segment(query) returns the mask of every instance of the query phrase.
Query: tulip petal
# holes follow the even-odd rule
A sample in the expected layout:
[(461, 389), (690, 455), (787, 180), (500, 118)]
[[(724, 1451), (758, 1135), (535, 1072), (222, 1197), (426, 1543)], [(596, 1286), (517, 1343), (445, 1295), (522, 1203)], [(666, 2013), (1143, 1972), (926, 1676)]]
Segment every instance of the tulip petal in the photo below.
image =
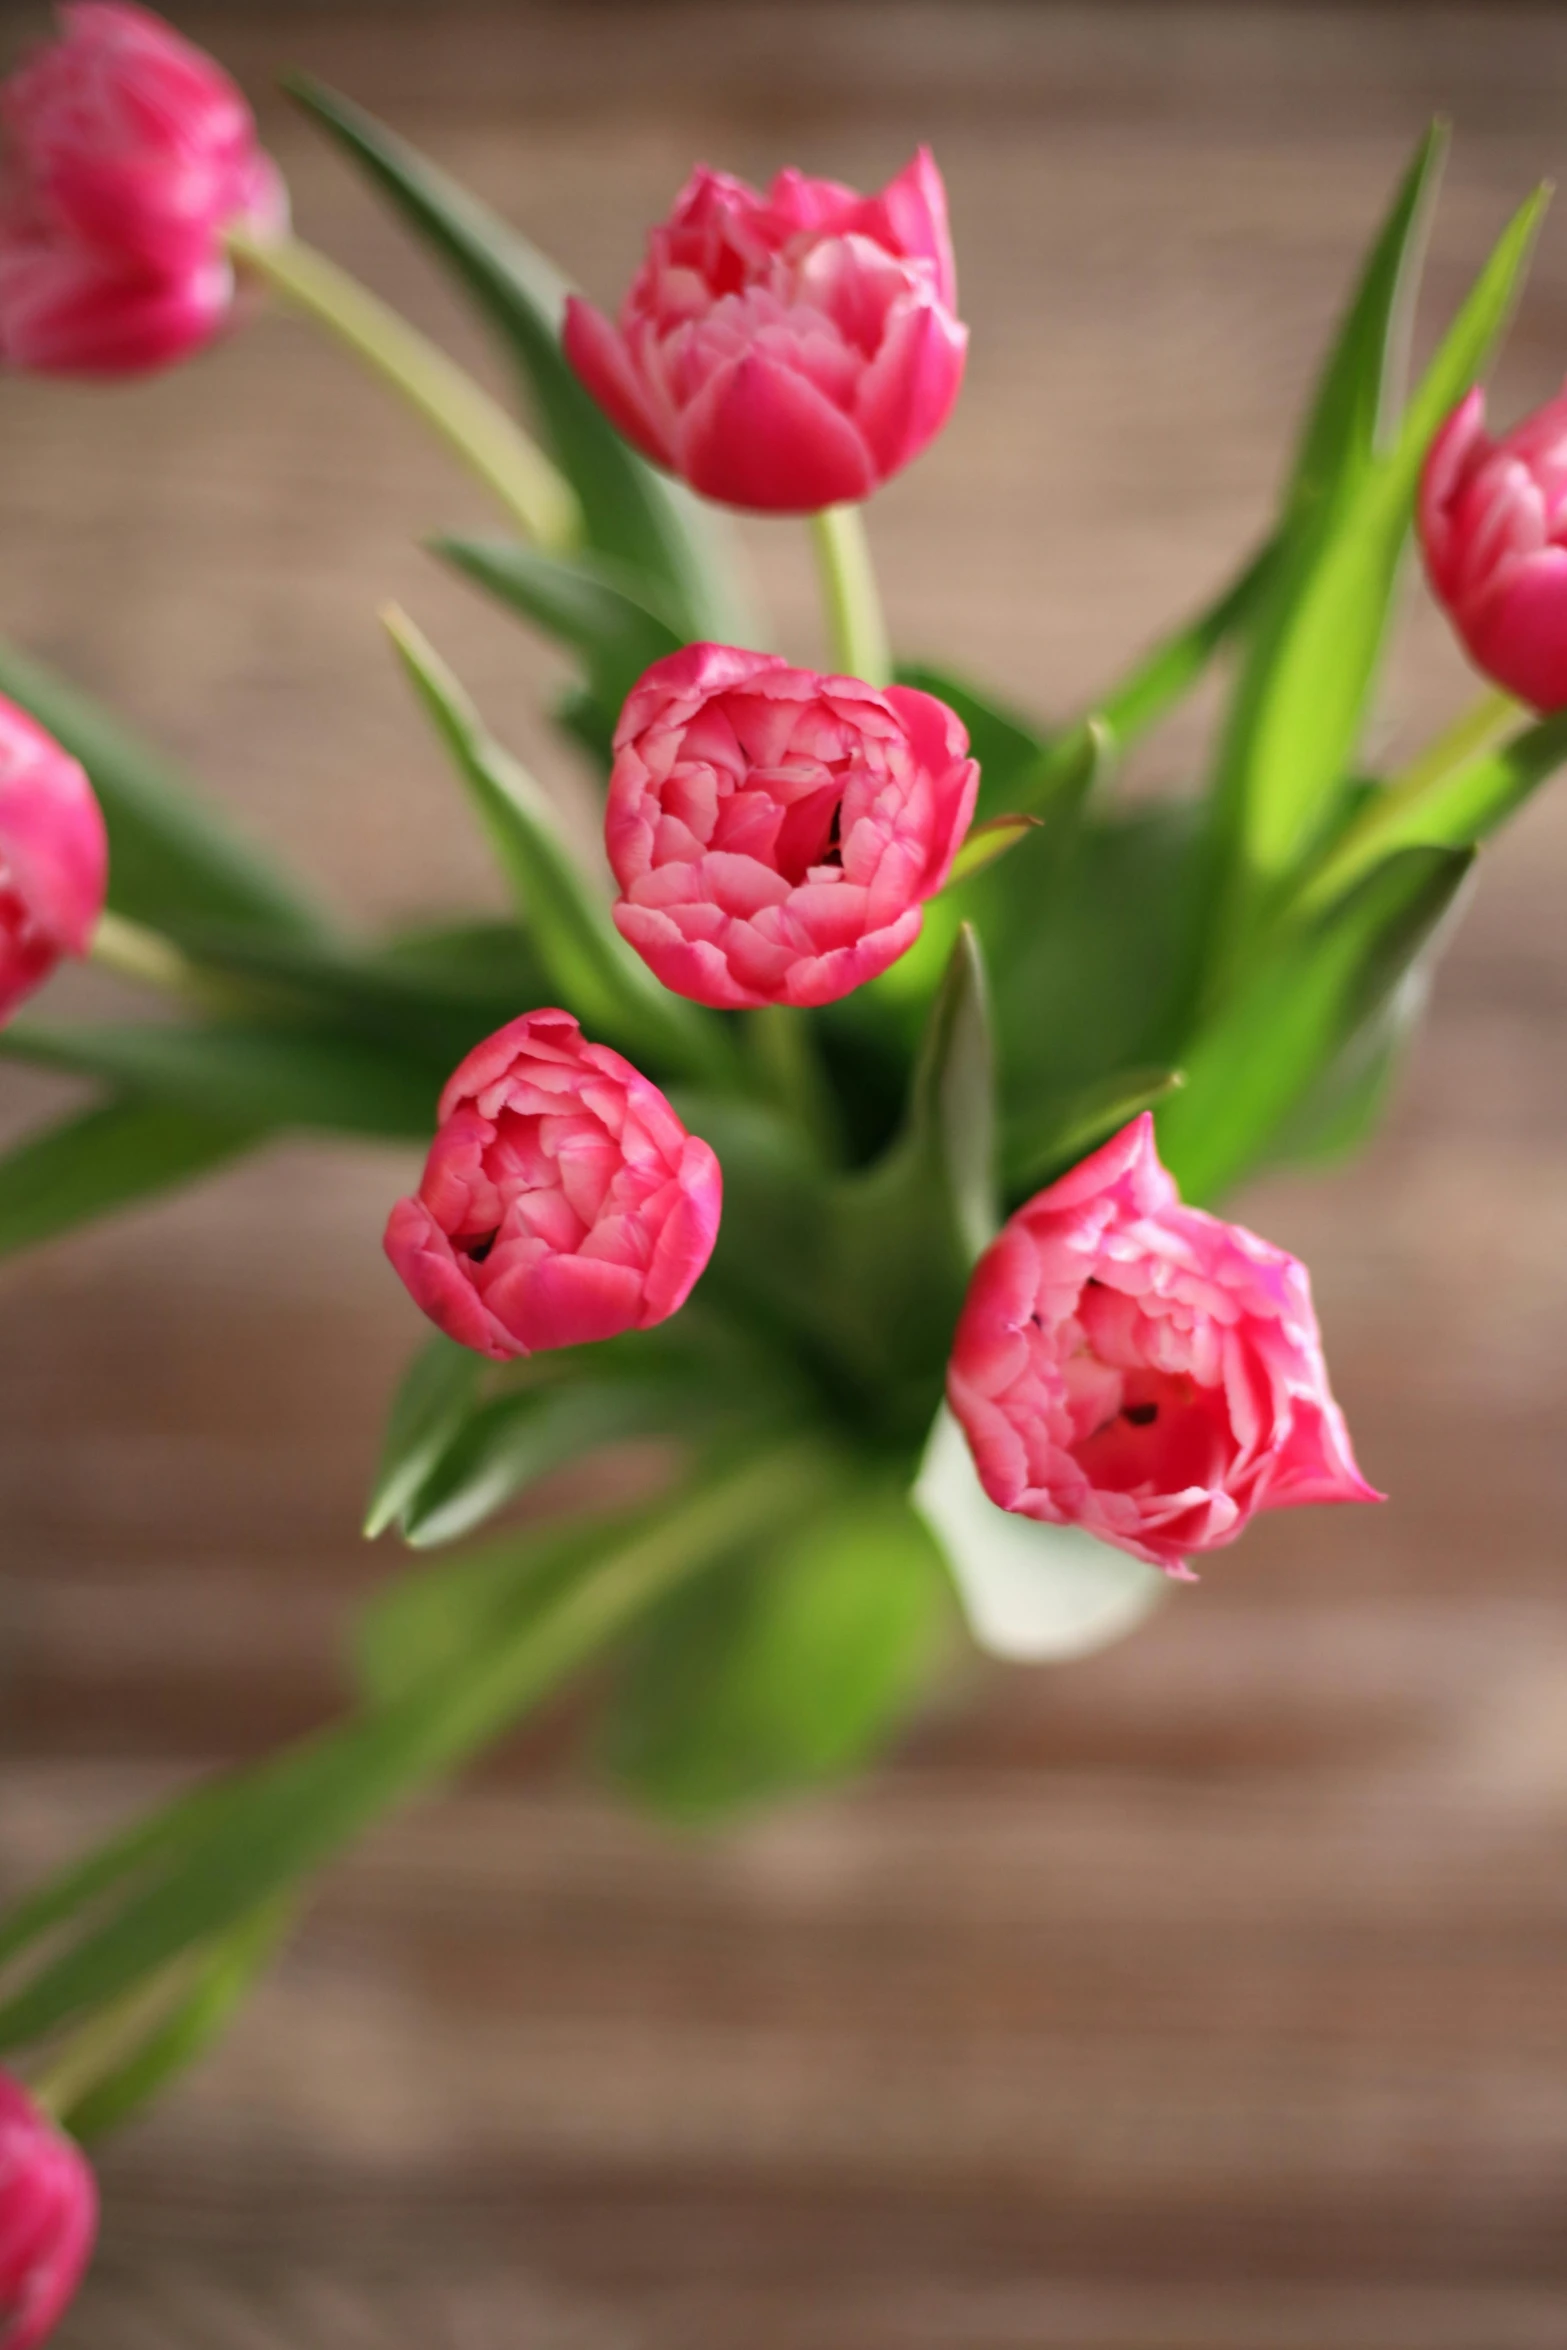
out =
[(804, 513), (866, 497), (876, 480), (866, 443), (853, 422), (804, 377), (753, 351), (717, 373), (678, 421), (675, 468), (705, 496), (758, 512)]

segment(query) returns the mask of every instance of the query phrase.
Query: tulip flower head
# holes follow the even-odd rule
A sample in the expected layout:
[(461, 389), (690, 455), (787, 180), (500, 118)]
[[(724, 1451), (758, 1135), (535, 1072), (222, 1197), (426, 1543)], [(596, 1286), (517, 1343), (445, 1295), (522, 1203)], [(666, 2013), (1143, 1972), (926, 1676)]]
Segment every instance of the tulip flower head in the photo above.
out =
[(97, 2225), (97, 2194), (92, 2170), (73, 2140), (60, 2131), (22, 2086), (9, 2075), (0, 2072), (0, 2350), (33, 2350), (51, 2333), (75, 2293), (91, 2252)]
[(1439, 431), (1427, 456), (1418, 503), (1420, 532), (1428, 578), (1477, 667), (1510, 692), (1544, 712), (1567, 708), (1567, 391), (1495, 441), (1485, 432), (1485, 395), (1478, 387), (1470, 392)]
[(396, 1204), (385, 1234), (386, 1253), (417, 1304), (451, 1338), (497, 1360), (600, 1339), (663, 1322), (683, 1304), (713, 1251), (721, 1210), (721, 1174), (711, 1147), (687, 1132), (661, 1092), (616, 1052), (584, 1039), (576, 1021), (563, 1010), (538, 1010), (514, 1020), (467, 1055), (441, 1094), (436, 1134), (417, 1195)]
[(1259, 1510), (1381, 1498), (1358, 1473), (1342, 1416), (1330, 1393), (1305, 1269), (1296, 1259), (1244, 1229), (1183, 1205), (1159, 1158), (1148, 1113), (1015, 1213), (976, 1267), (951, 1354), (947, 1400), (967, 1434), (983, 1488), (999, 1506), (1051, 1524), (1070, 1525), (1180, 1577), (1188, 1556), (1229, 1544)]
[(229, 317), (235, 295), (234, 272), (224, 250), (224, 232), (233, 225), (272, 235), (286, 227), (288, 199), (275, 167), (257, 144), (254, 120), (239, 90), (213, 61), (149, 11), (121, 0), (77, 0), (61, 9), (62, 32), (0, 86), (4, 157), (0, 188), (0, 358), (18, 369), (51, 374), (114, 377), (146, 372), (175, 362), (210, 341)]
[(591, 393), (635, 447), (712, 499), (749, 509), (798, 514), (864, 498), (918, 455), (944, 424), (957, 397), (968, 333), (955, 314), (956, 289), (943, 183), (929, 152), (923, 150), (877, 197), (786, 169), (763, 196), (741, 180), (702, 167), (692, 174), (667, 221), (654, 230), (617, 324), (580, 298), (569, 301), (563, 340), (568, 358)]
[(971, 819), (979, 779), (964, 730), (952, 710), (926, 693), (796, 669), (775, 656), (699, 643), (653, 664), (629, 695), (617, 730), (606, 820), (606, 849), (622, 894), (613, 912), (618, 927), (662, 981), (677, 993), (718, 1008), (825, 1004), (846, 994), (903, 955), (920, 932), (923, 902), (942, 887)]
[(0, 1021), (44, 981), (63, 957), (86, 954), (103, 905), (107, 881), (108, 845), (103, 815), (83, 769), (23, 711), (0, 696)]

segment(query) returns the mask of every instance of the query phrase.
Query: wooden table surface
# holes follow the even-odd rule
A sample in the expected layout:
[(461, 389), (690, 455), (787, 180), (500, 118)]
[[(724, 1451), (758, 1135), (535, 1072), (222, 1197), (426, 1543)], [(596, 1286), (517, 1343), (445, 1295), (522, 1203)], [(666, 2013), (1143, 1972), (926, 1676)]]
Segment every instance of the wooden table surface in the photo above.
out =
[[(1259, 1185), (1248, 1216), (1311, 1260), (1337, 1385), (1387, 1509), (1267, 1523), (1125, 1646), (1066, 1670), (974, 1670), (868, 1781), (707, 1841), (676, 1840), (616, 1808), (537, 1734), (334, 1870), (298, 1941), (215, 2061), (106, 2156), (104, 2246), (64, 2350), (1216, 2350), (1556, 2350), (1567, 2341), (1567, 1094), (1567, 793), (1558, 786), (1492, 854), (1389, 1130), (1353, 1174)], [(1565, 158), (1567, 23), (1559, 10), (856, 5), (311, 8), (175, 9), (262, 94), (277, 68), (305, 62), (385, 112), (609, 297), (693, 154), (760, 176), (786, 159), (871, 183), (929, 136), (949, 177), (975, 355), (957, 422), (874, 517), (899, 638), (1062, 710), (1225, 573), (1263, 518), (1310, 364), (1409, 143), (1434, 107), (1460, 125), (1420, 334), (1427, 344), (1517, 195)], [(394, 1563), (353, 1532), (380, 1412), (417, 1329), (376, 1245), (406, 1158), (295, 1146), (183, 1198), (7, 1267), (0, 1281), (0, 1866), (17, 1884), (182, 1772), (265, 1747), (331, 1707), (349, 1604)], [(444, 909), (494, 885), (378, 640), (375, 605), (400, 597), (447, 650), (504, 733), (572, 788), (535, 715), (554, 664), (417, 553), (419, 533), (484, 519), (483, 501), (374, 389), (296, 323), (266, 316), (199, 367), (123, 392), (6, 384), (0, 621), (180, 750), (234, 809), (362, 917)], [(312, 135), (265, 100), (303, 229), (469, 351), (441, 291)], [(1567, 356), (1567, 229), (1555, 226), (1497, 380), (1504, 414), (1553, 390)], [(1418, 594), (1390, 671), (1382, 733), (1394, 751), (1461, 706), (1466, 677)], [(792, 647), (818, 644), (800, 532), (781, 524), (748, 533)], [(1200, 750), (1205, 704), (1141, 756), (1144, 781), (1178, 781)], [(48, 1086), (5, 1075), (7, 1128), (50, 1106)]]

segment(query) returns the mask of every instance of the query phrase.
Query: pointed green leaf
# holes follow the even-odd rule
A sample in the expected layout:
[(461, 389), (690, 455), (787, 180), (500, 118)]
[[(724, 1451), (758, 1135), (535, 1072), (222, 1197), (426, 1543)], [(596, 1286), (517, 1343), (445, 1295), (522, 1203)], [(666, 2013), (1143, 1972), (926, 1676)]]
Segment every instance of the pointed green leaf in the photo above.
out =
[[(1386, 455), (1366, 460), (1363, 446), (1370, 394), (1364, 385), (1352, 410), (1359, 424), (1340, 433), (1345, 471), (1332, 488), (1316, 480), (1312, 500), (1295, 499), (1294, 514), (1236, 692), (1221, 749), (1216, 805), (1227, 877), (1215, 937), (1218, 968), (1238, 958), (1281, 882), (1313, 848), (1329, 822), (1341, 778), (1350, 767), (1375, 676), (1425, 450), (1438, 423), (1472, 384), (1497, 340), (1528, 256), (1542, 201), (1537, 195), (1516, 214), (1433, 361)], [(1417, 219), (1407, 182), (1394, 215)], [(1383, 294), (1395, 299), (1397, 286), (1383, 273)], [(1386, 343), (1366, 335), (1364, 350), (1386, 349)]]
[(1026, 1195), (1055, 1179), (1120, 1130), (1142, 1111), (1157, 1107), (1185, 1084), (1184, 1073), (1164, 1067), (1123, 1070), (1106, 1079), (1095, 1081), (1068, 1098), (1043, 1103), (1009, 1128), (1005, 1165), (1009, 1192)]
[(590, 541), (600, 552), (626, 561), (667, 604), (684, 637), (744, 645), (759, 641), (741, 589), (725, 519), (659, 474), (625, 443), (576, 378), (561, 350), (559, 333), (569, 284), (527, 242), (363, 109), (307, 77), (295, 77), (285, 86), (389, 198), (456, 280), (522, 372), (537, 409), (542, 431), (581, 500)]
[(61, 2124), (79, 2141), (88, 2141), (122, 2124), (215, 2043), (281, 1940), (292, 1913), (291, 1905), (285, 1900), (269, 1902), (224, 1934), (198, 1959), (193, 1978), (131, 2056), (60, 2115)]
[(819, 1516), (720, 1564), (661, 1609), (635, 1644), (605, 1727), (605, 1753), (614, 1775), (656, 1809), (683, 1821), (706, 1821), (745, 1805), (836, 1777), (862, 1764), (891, 1733), (922, 1690), (951, 1619), (941, 1562), (905, 1495), (892, 1488), (862, 1485)]
[(453, 1437), (403, 1511), (402, 1536), (415, 1548), (437, 1547), (467, 1535), (544, 1474), (619, 1440), (667, 1431), (681, 1420), (683, 1398), (679, 1390), (663, 1383), (605, 1380), (498, 1396), (471, 1415)]
[(1043, 828), (1039, 816), (1024, 814), (1002, 814), (970, 829), (954, 860), (950, 878), (952, 884), (957, 885), (990, 865), (1025, 839), (1030, 831)]
[(0, 1032), (0, 1055), (110, 1082), (202, 1119), (240, 1126), (302, 1129), (424, 1139), (432, 1129), (441, 1071), (367, 1039), (285, 1027), (271, 1029), (239, 1024), (93, 1024), (68, 1028), (20, 1020)]
[(110, 840), (109, 906), (157, 929), (179, 930), (185, 922), (225, 923), (277, 936), (321, 936), (323, 921), (302, 892), (268, 859), (233, 833), (210, 802), (178, 775), (172, 763), (147, 747), (97, 702), (9, 643), (0, 640), (0, 691), (24, 708), (85, 766), (104, 812)]
[(398, 654), (471, 795), (528, 923), (529, 933), (563, 1003), (579, 1017), (589, 1033), (688, 1072), (726, 1072), (733, 1062), (727, 1038), (716, 1018), (664, 989), (616, 931), (604, 898), (593, 889), (562, 838), (547, 799), (532, 777), (490, 737), (471, 702), (446, 665), (406, 615), (390, 610), (384, 617)]
[(223, 1120), (197, 1110), (129, 1097), (103, 1103), (19, 1142), (0, 1158), (0, 1256), (24, 1249), (203, 1175), (252, 1147), (261, 1138), (260, 1129)]
[(994, 1093), (984, 970), (976, 933), (965, 924), (930, 1015), (911, 1083), (904, 1125), (890, 1149), (872, 1166), (831, 1185), (817, 1252), (816, 1294), (825, 1327), (860, 1376), (882, 1391), (877, 1401), (900, 1427), (913, 1414), (922, 1428), (930, 1413), (930, 1381), (939, 1380), (972, 1263), (997, 1229)]
[(1389, 860), (1308, 929), (1288, 931), (1195, 1040), (1186, 1058), (1187, 1086), (1163, 1105), (1159, 1120), (1161, 1154), (1189, 1203), (1211, 1202), (1259, 1161), (1308, 1089), (1377, 1017), (1450, 908), (1472, 862), (1472, 851), (1406, 849)]
[(482, 1358), (439, 1333), (427, 1340), (410, 1364), (394, 1397), (382, 1450), (363, 1525), (365, 1538), (374, 1539), (390, 1525), (412, 1500), (466, 1420), (486, 1365)]

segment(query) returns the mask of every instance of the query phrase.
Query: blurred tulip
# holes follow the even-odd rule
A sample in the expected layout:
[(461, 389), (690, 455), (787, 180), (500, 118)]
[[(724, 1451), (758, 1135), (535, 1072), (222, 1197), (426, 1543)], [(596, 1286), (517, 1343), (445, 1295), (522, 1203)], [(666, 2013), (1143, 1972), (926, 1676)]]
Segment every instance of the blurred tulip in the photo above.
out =
[(606, 847), (621, 893), (615, 923), (660, 979), (675, 992), (719, 1008), (824, 1004), (848, 993), (902, 955), (921, 931), (922, 903), (942, 887), (972, 816), (979, 773), (955, 713), (929, 694), (795, 669), (776, 656), (699, 643), (653, 664), (629, 695), (617, 730), (606, 820)]
[(254, 118), (237, 88), (214, 62), (150, 12), (120, 0), (77, 0), (61, 9), (62, 36), (33, 55), (0, 89), (5, 168), (0, 185), (0, 358), (18, 369), (53, 374), (115, 376), (145, 372), (175, 362), (209, 341), (230, 315), (236, 288), (223, 237), (230, 225), (269, 235), (287, 228), (287, 198), (276, 168), (257, 145)]
[(1159, 1159), (1148, 1113), (1014, 1214), (976, 1268), (951, 1353), (947, 1399), (968, 1436), (982, 1485), (998, 1506), (1051, 1524), (1070, 1525), (1178, 1576), (1187, 1556), (1231, 1543), (1258, 1511), (1317, 1503), (1379, 1500), (1356, 1468), (1343, 1418), (1330, 1393), (1305, 1267), (1244, 1228), (1183, 1206)]
[(101, 810), (83, 769), (24, 712), (0, 696), (0, 1020), (45, 981), (61, 957), (86, 954), (105, 900), (109, 846)]
[(711, 1254), (720, 1219), (722, 1175), (709, 1145), (688, 1134), (661, 1092), (616, 1052), (583, 1039), (578, 1023), (565, 1011), (539, 1009), (508, 1024), (465, 1057), (441, 1095), (436, 1133), (417, 1196), (397, 1203), (386, 1230), (386, 1253), (417, 1304), (449, 1337), (497, 1360), (600, 1339), (663, 1322), (683, 1304)]
[(1476, 666), (1511, 693), (1545, 712), (1567, 707), (1567, 391), (1495, 441), (1485, 432), (1485, 394), (1476, 387), (1456, 409), (1436, 436), (1426, 460), (1419, 501), (1420, 532), (1428, 577)]
[(968, 331), (955, 316), (956, 288), (943, 185), (931, 155), (923, 150), (878, 196), (867, 198), (839, 183), (783, 171), (764, 197), (738, 179), (700, 167), (685, 185), (668, 220), (653, 231), (617, 324), (580, 298), (568, 303), (564, 341), (571, 364), (616, 425), (643, 453), (715, 500), (750, 509), (802, 513), (865, 497), (921, 452), (948, 418), (962, 380)]
[(75, 2293), (91, 2251), (97, 2226), (97, 2194), (93, 2171), (73, 2140), (60, 2131), (22, 2086), (11, 2076), (0, 2072), (0, 2350), (32, 2350), (49, 2336)]

